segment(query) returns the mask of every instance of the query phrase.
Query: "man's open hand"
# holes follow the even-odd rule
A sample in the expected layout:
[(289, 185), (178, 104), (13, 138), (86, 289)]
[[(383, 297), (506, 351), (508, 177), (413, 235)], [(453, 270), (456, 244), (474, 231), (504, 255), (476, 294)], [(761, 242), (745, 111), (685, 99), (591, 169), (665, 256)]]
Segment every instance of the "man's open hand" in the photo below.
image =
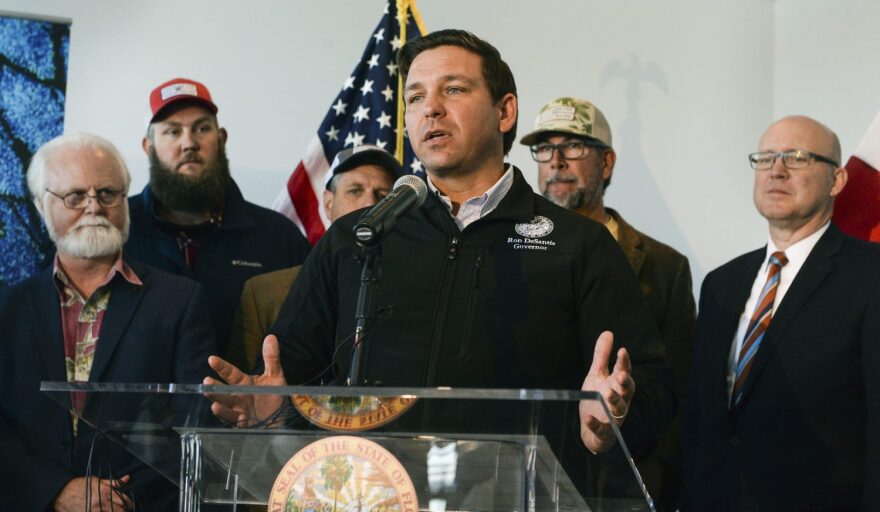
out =
[[(217, 356), (209, 356), (209, 366), (221, 377), (220, 381), (207, 376), (202, 384), (211, 385), (222, 384), (268, 386), (285, 386), (286, 382), (280, 360), (280, 351), (277, 336), (269, 335), (264, 339), (262, 354), (265, 368), (263, 375), (248, 375), (232, 364)], [(213, 402), (211, 409), (214, 414), (224, 420), (241, 427), (250, 426), (269, 417), (283, 405), (283, 396), (272, 394), (248, 395), (210, 394), (208, 396)]]
[(619, 349), (613, 371), (609, 373), (608, 365), (613, 345), (613, 333), (606, 331), (599, 336), (596, 342), (591, 366), (582, 386), (582, 391), (594, 391), (600, 394), (608, 405), (611, 416), (610, 418), (598, 401), (582, 400), (579, 406), (582, 442), (592, 453), (601, 453), (611, 448), (616, 441), (610, 422), (614, 421), (618, 426), (622, 425), (629, 410), (629, 406), (635, 391), (635, 383), (631, 376), (631, 362), (626, 349)]

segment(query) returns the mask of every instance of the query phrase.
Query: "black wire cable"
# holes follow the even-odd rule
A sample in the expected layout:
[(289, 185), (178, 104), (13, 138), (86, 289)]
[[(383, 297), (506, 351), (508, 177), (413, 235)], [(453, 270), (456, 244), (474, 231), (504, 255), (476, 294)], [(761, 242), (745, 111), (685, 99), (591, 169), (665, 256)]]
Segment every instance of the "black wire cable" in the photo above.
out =
[[(130, 488), (131, 484), (127, 484), (122, 482), (117, 483), (114, 477), (113, 467), (109, 457), (105, 451), (105, 438), (110, 439), (103, 432), (95, 431), (90, 444), (85, 473), (85, 511), (90, 512), (91, 508), (92, 489), (93, 463), (98, 467), (98, 473), (97, 478), (101, 480), (101, 475), (106, 474), (109, 480), (112, 494), (125, 497), (132, 503), (132, 510), (137, 510), (136, 499)], [(99, 499), (99, 510), (103, 512), (104, 509), (103, 504), (100, 500), (101, 496), (101, 487), (99, 482), (97, 491)], [(110, 505), (110, 511), (113, 512), (115, 507), (111, 498)], [(106, 473), (102, 471), (106, 463)]]
[[(283, 419), (282, 423), (286, 423), (290, 420), (294, 420), (302, 417), (292, 404), (290, 397), (286, 396), (281, 405), (267, 417), (262, 419), (255, 417), (248, 418), (244, 420), (235, 422), (230, 422), (220, 419), (225, 423), (234, 427), (241, 428), (270, 428), (279, 421)], [(328, 365), (314, 376), (296, 385), (299, 386), (304, 386), (314, 382), (320, 379), (331, 370), (339, 361), (340, 351), (353, 343), (354, 332), (337, 344), (337, 345), (331, 357), (331, 360)], [(361, 342), (375, 330), (376, 324), (365, 332)], [(248, 425), (249, 421), (254, 421), (253, 424)]]

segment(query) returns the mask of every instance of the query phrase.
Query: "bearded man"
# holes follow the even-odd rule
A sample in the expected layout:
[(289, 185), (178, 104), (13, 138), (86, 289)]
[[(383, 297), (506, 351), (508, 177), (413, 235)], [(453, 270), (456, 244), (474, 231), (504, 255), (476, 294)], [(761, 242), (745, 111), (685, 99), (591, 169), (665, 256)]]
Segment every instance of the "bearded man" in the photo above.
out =
[[(591, 102), (574, 97), (562, 97), (547, 103), (536, 117), (534, 130), (521, 139), (521, 143), (528, 146), (538, 167), (539, 190), (543, 196), (558, 205), (604, 225), (619, 244), (637, 277), (651, 312), (661, 331), (667, 354), (677, 376), (679, 400), (683, 400), (685, 387), (691, 365), (692, 337), (696, 317), (689, 264), (686, 257), (671, 247), (648, 236), (627, 223), (617, 211), (604, 205), (604, 195), (611, 182), (617, 157), (612, 145), (612, 134), (610, 126), (602, 111)], [(654, 451), (635, 460), (659, 511), (675, 509), (680, 487), (680, 468), (677, 424), (680, 417), (680, 412)], [(625, 475), (630, 472), (629, 466), (610, 470), (614, 474)]]
[(175, 274), (186, 276), (203, 284), (207, 290), (211, 315), (221, 352), (226, 354), (226, 344), (245, 281), (256, 275), (301, 264), (311, 247), (296, 226), (281, 214), (245, 201), (231, 176), (225, 149), (228, 133), (219, 124), (216, 114), (218, 109), (206, 87), (198, 81), (176, 78), (158, 86), (150, 94), (151, 120), (141, 146), (150, 159), (150, 182), (139, 195), (129, 198), (133, 227), (126, 249), (144, 262)]
[[(0, 469), (0, 510), (132, 510), (176, 510), (177, 492), (172, 484), (112, 443), (102, 443), (91, 426), (76, 418), (94, 418), (109, 405), (101, 396), (74, 393), (64, 408), (40, 390), (40, 381), (137, 382), (194, 382), (207, 370), (206, 359), (215, 348), (205, 295), (198, 283), (145, 266), (122, 251), (129, 232), (129, 210), (126, 201), (130, 177), (123, 160), (111, 143), (92, 134), (62, 135), (38, 149), (26, 174), (30, 192), (57, 250), (53, 266), (18, 285), (0, 289), (0, 390), (0, 451), (5, 457)], [(121, 418), (127, 405), (115, 404), (114, 412)]]

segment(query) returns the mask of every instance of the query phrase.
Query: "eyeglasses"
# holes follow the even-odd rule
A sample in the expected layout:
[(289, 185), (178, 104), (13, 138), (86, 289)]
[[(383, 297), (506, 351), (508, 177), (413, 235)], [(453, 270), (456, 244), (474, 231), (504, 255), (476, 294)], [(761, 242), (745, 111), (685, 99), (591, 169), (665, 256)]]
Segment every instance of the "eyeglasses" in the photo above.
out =
[(553, 151), (559, 151), (562, 158), (569, 160), (573, 160), (585, 158), (589, 153), (589, 148), (607, 149), (606, 145), (599, 143), (595, 143), (579, 140), (569, 140), (559, 144), (541, 143), (530, 146), (531, 155), (534, 160), (540, 163), (548, 162), (553, 159)]
[(777, 158), (781, 157), (783, 165), (786, 169), (801, 169), (811, 166), (816, 160), (839, 168), (838, 162), (824, 156), (804, 150), (792, 150), (785, 152), (757, 152), (749, 155), (749, 159), (751, 167), (756, 170), (768, 170), (773, 167)]
[(95, 195), (90, 195), (83, 191), (74, 191), (64, 195), (63, 196), (52, 191), (47, 188), (46, 191), (55, 196), (61, 199), (66, 207), (72, 209), (83, 209), (87, 207), (89, 201), (94, 198), (101, 207), (109, 208), (118, 207), (123, 203), (125, 196), (123, 192), (105, 188), (97, 190)]

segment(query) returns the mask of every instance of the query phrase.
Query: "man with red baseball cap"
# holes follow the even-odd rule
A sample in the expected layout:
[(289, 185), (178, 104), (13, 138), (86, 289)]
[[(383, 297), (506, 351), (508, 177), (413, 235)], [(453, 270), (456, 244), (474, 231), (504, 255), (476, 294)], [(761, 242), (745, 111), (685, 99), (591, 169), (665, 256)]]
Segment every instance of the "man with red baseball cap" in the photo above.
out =
[(245, 201), (231, 176), (225, 148), (229, 133), (217, 123), (218, 108), (206, 86), (195, 80), (176, 78), (160, 84), (149, 94), (150, 122), (141, 144), (150, 161), (150, 181), (140, 194), (129, 198), (132, 231), (125, 250), (142, 261), (167, 271), (199, 281), (206, 287), (219, 346), (224, 354), (232, 319), (238, 304), (244, 282), (255, 275), (301, 264), (311, 247), (295, 225), (281, 214)]
[(218, 108), (213, 102), (209, 91), (202, 83), (191, 80), (180, 78), (167, 81), (154, 89), (150, 95), (150, 108), (152, 113), (151, 124), (163, 109), (177, 102), (186, 101), (198, 103), (204, 106), (213, 114), (217, 114)]

